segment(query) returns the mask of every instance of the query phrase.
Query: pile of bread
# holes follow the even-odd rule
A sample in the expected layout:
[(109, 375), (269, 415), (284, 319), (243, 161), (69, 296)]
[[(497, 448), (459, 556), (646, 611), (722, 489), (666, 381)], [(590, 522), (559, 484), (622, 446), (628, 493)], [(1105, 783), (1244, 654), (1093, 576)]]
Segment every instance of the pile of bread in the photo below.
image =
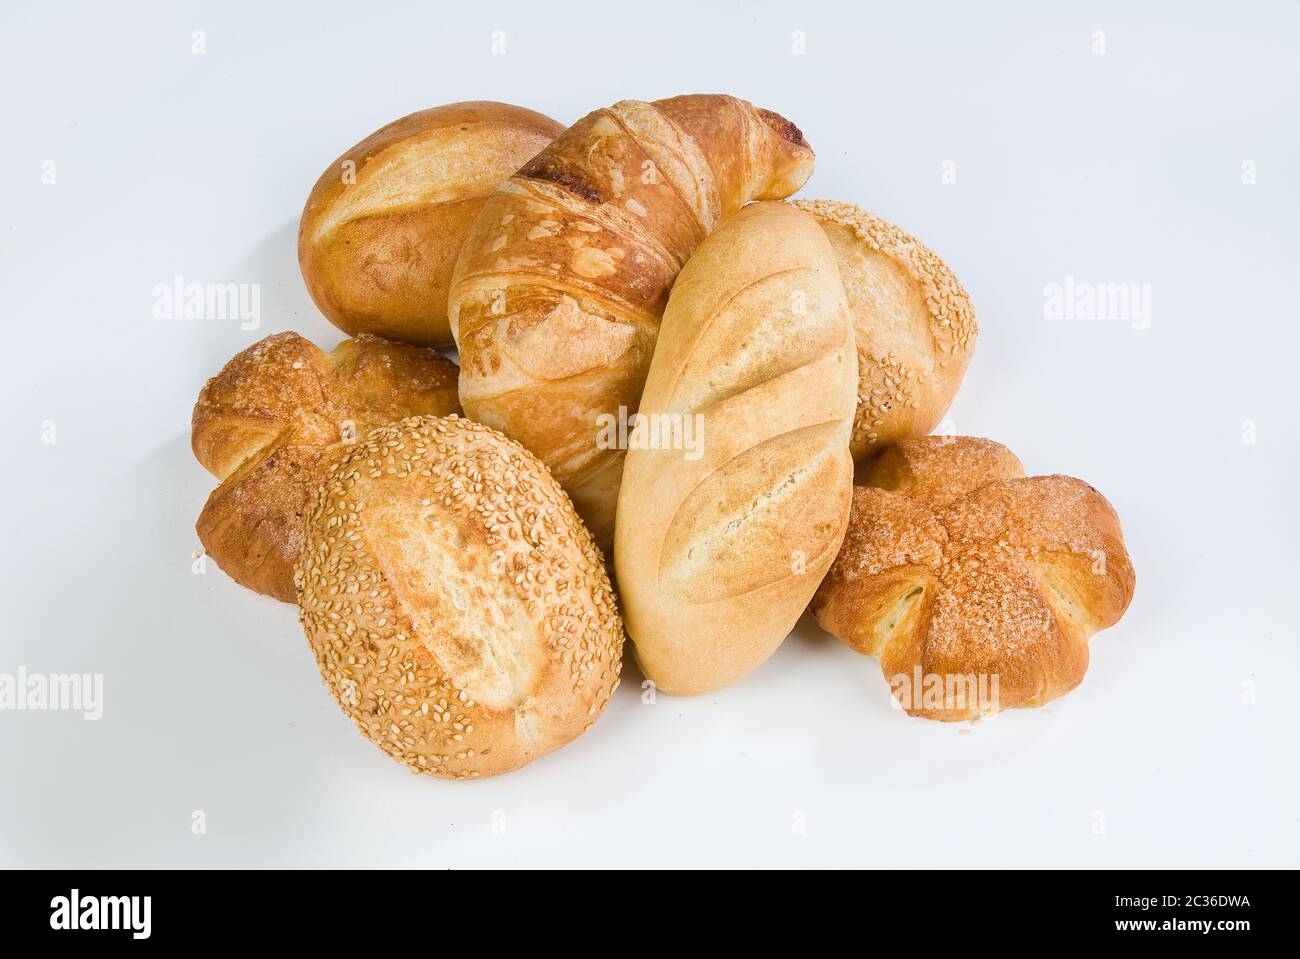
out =
[[(967, 366), (978, 330), (965, 290), (936, 254), (899, 229), (843, 202), (787, 201), (813, 173), (813, 150), (790, 120), (727, 95), (692, 95), (600, 108), (568, 128), (529, 110), (493, 102), (456, 103), (404, 117), (364, 139), (326, 170), (306, 201), (298, 243), (304, 280), (322, 312), (351, 337), (327, 354), (292, 332), (270, 336), (236, 356), (203, 388), (192, 417), (195, 456), (220, 481), (197, 521), (203, 548), (239, 584), (297, 605), (325, 684), (369, 739), (416, 771), (464, 779), (509, 771), (572, 740), (596, 721), (618, 684), (625, 633), (647, 680), (668, 694), (702, 694), (735, 682), (767, 660), (809, 606), (823, 628), (879, 661), (895, 695), (910, 714), (954, 721), (1051, 701), (1082, 681), (1091, 634), (1118, 621), (1132, 596), (1134, 577), (1114, 510), (1093, 487), (1065, 476), (1026, 477), (1014, 454), (990, 440), (926, 435), (941, 421)], [(894, 677), (995, 676), (996, 699), (899, 697)], [(438, 351), (455, 346), (460, 368)]]

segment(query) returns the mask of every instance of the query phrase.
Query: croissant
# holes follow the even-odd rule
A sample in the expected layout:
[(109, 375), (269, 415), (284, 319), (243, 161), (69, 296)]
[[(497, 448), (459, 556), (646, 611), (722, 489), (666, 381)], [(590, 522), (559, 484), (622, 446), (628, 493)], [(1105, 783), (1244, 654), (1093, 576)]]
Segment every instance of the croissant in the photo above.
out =
[(308, 505), (331, 467), (369, 430), (415, 414), (445, 415), (459, 412), (455, 389), (456, 366), (434, 350), (395, 343), (365, 334), (343, 342), (328, 354), (294, 332), (285, 332), (267, 337), (233, 357), (202, 389), (192, 413), (192, 447), (198, 461), (221, 482), (208, 499), (197, 521), (197, 532), (207, 554), (240, 585), (287, 602), (295, 602), (293, 568), (298, 559)]
[(628, 630), (644, 674), (666, 693), (705, 693), (738, 680), (768, 658), (795, 625), (835, 557), (848, 522), (854, 469), (849, 448), (857, 385), (856, 355), (848, 308), (830, 243), (814, 218), (782, 203), (755, 203), (725, 224), (698, 249), (674, 286), (647, 381), (623, 479), (616, 522), (615, 565)]
[(538, 455), (565, 489), (603, 547), (610, 544), (623, 459), (615, 428), (636, 411), (670, 287), (693, 250), (719, 223), (753, 199), (784, 199), (811, 176), (814, 154), (797, 127), (779, 115), (726, 95), (688, 95), (649, 103), (627, 100), (587, 115), (526, 164), (482, 207), (463, 245), (452, 280), (448, 310), (461, 361), (460, 398), (467, 415), (505, 433)]
[(856, 488), (848, 531), (842, 548), (812, 604), (818, 623), (858, 652), (877, 656), (896, 700), (909, 713), (943, 721), (970, 719), (1009, 708), (1041, 706), (1081, 683), (1089, 661), (1089, 636), (1118, 622), (1132, 598), (1135, 579), (1116, 512), (1099, 492), (1081, 480), (1061, 475), (1026, 477), (1018, 458), (1000, 443), (969, 437), (925, 437), (890, 445), (870, 464), (866, 486)]

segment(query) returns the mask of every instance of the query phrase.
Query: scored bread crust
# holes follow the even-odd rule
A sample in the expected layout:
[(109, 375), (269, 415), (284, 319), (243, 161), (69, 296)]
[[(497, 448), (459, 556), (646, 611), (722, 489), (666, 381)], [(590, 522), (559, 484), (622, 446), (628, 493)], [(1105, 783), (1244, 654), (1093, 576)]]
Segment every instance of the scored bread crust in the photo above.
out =
[(383, 127), (348, 150), (323, 172), (305, 203), (299, 229), (299, 263), (310, 295), (328, 319), (349, 334), (369, 333), (428, 347), (453, 343), (446, 310), (452, 270), (469, 227), (486, 200), (513, 173), (565, 129), (562, 124), (529, 109), (492, 101), (467, 101), (415, 112)]
[[(624, 473), (616, 521), (615, 566), (629, 634), (644, 674), (666, 693), (700, 694), (735, 682), (766, 660), (795, 625), (836, 554), (848, 520), (853, 466), (848, 447), (856, 383), (855, 352), (844, 295), (828, 240), (814, 219), (783, 203), (754, 203), (725, 223), (698, 249), (677, 280), (665, 314)], [(648, 448), (648, 427), (665, 415), (702, 423), (697, 459), (686, 449)]]
[(434, 351), (364, 335), (344, 341), (328, 354), (294, 332), (270, 335), (232, 358), (202, 389), (192, 414), (192, 446), (196, 459), (222, 483), (210, 495), (195, 525), (205, 551), (236, 583), (286, 602), (294, 602), (293, 565), (297, 561), (308, 502), (330, 467), (350, 445), (371, 429), (413, 414), (442, 415), (459, 412), (456, 388), (457, 366)]
[(316, 497), (297, 574), (301, 620), (328, 688), (362, 732), (385, 752), (417, 771), (447, 778), (475, 778), (506, 772), (565, 744), (590, 727), (618, 686), (623, 629), (601, 554), (559, 486), (535, 456), (486, 426), (454, 416), (411, 418), (370, 433), (335, 466)]
[[(1025, 477), (1018, 458), (999, 443), (968, 437), (924, 437), (889, 446), (870, 467), (866, 485), (854, 489), (852, 514), (841, 551), (811, 605), (819, 624), (857, 651), (878, 657), (891, 688), (901, 679), (914, 698), (901, 704), (909, 713), (943, 721), (971, 719), (1007, 708), (1041, 706), (1081, 683), (1089, 660), (1088, 637), (1118, 621), (1132, 598), (1135, 579), (1116, 512), (1099, 492), (1081, 480), (1061, 475)], [(996, 676), (996, 702), (925, 701), (912, 678), (983, 677), (989, 690)]]
[(467, 415), (500, 430), (538, 455), (569, 493), (603, 549), (610, 544), (624, 451), (600, 445), (601, 417), (635, 413), (650, 363), (659, 322), (674, 280), (693, 250), (715, 227), (751, 199), (781, 199), (796, 191), (812, 173), (813, 153), (797, 127), (778, 115), (728, 95), (686, 95), (654, 102), (623, 101), (585, 116), (519, 170), (481, 210), (464, 244), (452, 282), (448, 311), (462, 361), (461, 398)]
[(834, 248), (855, 328), (859, 371), (858, 404), (851, 441), (853, 456), (858, 461), (892, 442), (927, 434), (939, 423), (949, 407), (969, 364), (978, 332), (973, 306), (959, 280), (936, 254), (905, 231), (851, 204), (825, 200), (796, 200), (789, 203), (819, 219)]

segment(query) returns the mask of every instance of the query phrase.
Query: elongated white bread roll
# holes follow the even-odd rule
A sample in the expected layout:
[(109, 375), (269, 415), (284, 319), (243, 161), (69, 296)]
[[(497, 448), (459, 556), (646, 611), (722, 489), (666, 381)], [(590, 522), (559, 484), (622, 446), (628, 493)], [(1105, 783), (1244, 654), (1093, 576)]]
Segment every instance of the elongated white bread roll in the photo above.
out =
[(562, 484), (603, 549), (611, 538), (624, 451), (602, 445), (605, 419), (635, 413), (652, 354), (658, 323), (674, 280), (693, 250), (716, 226), (752, 199), (781, 199), (795, 192), (813, 171), (813, 152), (796, 126), (779, 115), (728, 95), (685, 95), (655, 102), (623, 101), (579, 120), (525, 165), (482, 207), (463, 245), (451, 285), (447, 309), (461, 358), (460, 397), (467, 415), (505, 433), (538, 455)]
[(391, 756), (419, 771), (446, 778), (478, 778), (512, 770), (571, 741), (594, 723), (618, 684), (623, 632), (602, 557), (558, 484), (534, 456), (493, 430), (457, 417), (413, 417), (370, 433), (339, 462), (322, 485), (311, 513), (296, 578), (301, 619), (327, 686), (363, 733)]
[[(848, 445), (856, 398), (856, 355), (845, 297), (830, 243), (815, 219), (783, 203), (753, 203), (720, 227), (694, 254), (675, 283), (663, 320), (626, 461), (616, 518), (615, 568), (629, 633), (644, 674), (666, 693), (699, 694), (737, 681), (768, 658), (798, 620), (839, 548), (848, 521), (852, 487), (852, 462)], [(679, 449), (642, 447), (670, 445), (674, 428), (683, 440)]]

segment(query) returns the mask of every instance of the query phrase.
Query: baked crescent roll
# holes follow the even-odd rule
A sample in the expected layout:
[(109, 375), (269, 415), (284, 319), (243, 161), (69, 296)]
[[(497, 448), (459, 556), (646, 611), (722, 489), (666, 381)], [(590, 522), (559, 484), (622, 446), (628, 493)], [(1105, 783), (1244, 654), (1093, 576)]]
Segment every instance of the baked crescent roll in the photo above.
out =
[(798, 129), (783, 117), (728, 95), (688, 95), (649, 103), (626, 100), (582, 118), (518, 171), (480, 211), (461, 250), (450, 292), (449, 314), (461, 361), (460, 397), (468, 416), (504, 432), (537, 454), (566, 489), (603, 548), (611, 541), (624, 451), (603, 442), (609, 418), (626, 420), (637, 409), (668, 292), (691, 252), (715, 227), (752, 199), (782, 199), (797, 190), (813, 171), (813, 152)]
[(1135, 578), (1115, 511), (1101, 494), (1081, 480), (1061, 475), (1025, 477), (1019, 460), (1001, 444), (969, 437), (923, 437), (889, 446), (869, 468), (867, 485), (855, 489), (848, 531), (839, 554), (813, 602), (813, 611), (824, 628), (861, 653), (877, 656), (896, 699), (909, 713), (943, 721), (970, 719), (1013, 707), (1042, 706), (1081, 683), (1089, 661), (1089, 636), (1117, 622), (1132, 599)]

